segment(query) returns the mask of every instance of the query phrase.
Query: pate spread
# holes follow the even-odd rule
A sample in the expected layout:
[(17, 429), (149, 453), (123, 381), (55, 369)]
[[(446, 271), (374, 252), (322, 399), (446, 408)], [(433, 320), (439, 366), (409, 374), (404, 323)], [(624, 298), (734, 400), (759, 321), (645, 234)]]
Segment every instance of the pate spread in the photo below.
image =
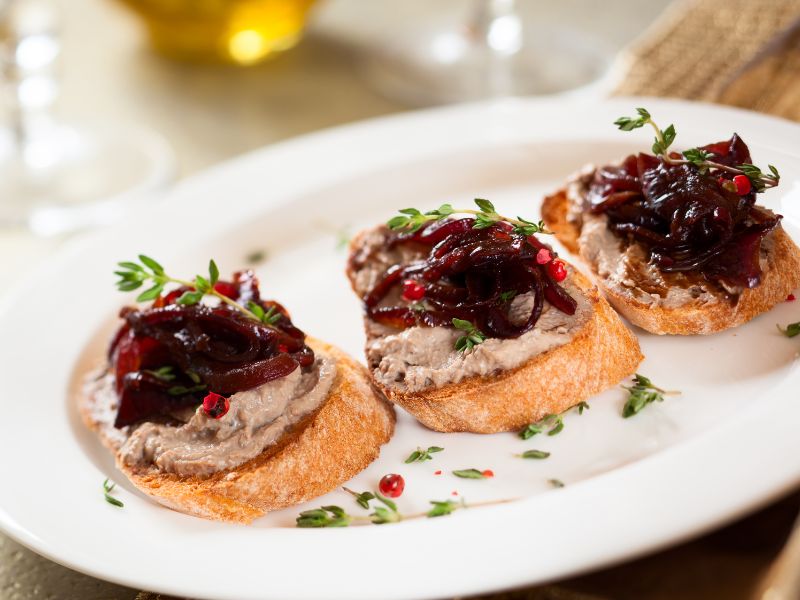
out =
[[(608, 217), (602, 214), (595, 215), (583, 210), (584, 200), (595, 168), (590, 164), (568, 183), (566, 190), (568, 204), (567, 217), (569, 221), (578, 225), (580, 229), (578, 244), (581, 256), (591, 265), (594, 272), (603, 279), (605, 286), (617, 293), (628, 296), (644, 304), (655, 307), (676, 308), (692, 304), (705, 304), (726, 301), (735, 303), (743, 289), (728, 287), (706, 280), (702, 275), (690, 272), (665, 273), (649, 261), (645, 248), (637, 243), (631, 243), (615, 234), (608, 226)], [(770, 233), (764, 239), (761, 246), (761, 263), (763, 269), (767, 266), (774, 243), (774, 236)]]
[[(458, 382), (474, 376), (487, 376), (518, 367), (538, 355), (570, 342), (578, 330), (590, 319), (592, 308), (588, 299), (568, 278), (562, 286), (577, 302), (577, 309), (573, 315), (566, 314), (545, 303), (542, 314), (534, 327), (517, 338), (489, 338), (466, 353), (454, 350), (455, 340), (464, 333), (449, 327), (426, 327), (416, 326), (401, 330), (379, 324), (366, 317), (367, 342), (366, 347), (367, 361), (375, 379), (383, 385), (405, 392), (414, 392)], [(391, 265), (407, 264), (422, 257), (425, 252), (410, 245), (396, 245), (392, 248), (386, 243), (388, 232), (386, 228), (380, 227), (364, 233), (356, 249), (352, 259), (354, 289), (361, 296), (372, 288)], [(517, 323), (526, 321), (535, 298), (529, 293), (514, 298), (510, 310), (511, 320)], [(396, 295), (386, 299), (387, 304), (396, 303), (398, 299)]]
[(117, 447), (120, 461), (127, 466), (155, 466), (161, 470), (183, 476), (206, 476), (241, 465), (275, 444), (298, 423), (318, 409), (327, 398), (336, 375), (335, 358), (317, 351), (315, 363), (305, 372), (298, 368), (288, 375), (261, 385), (253, 389), (236, 393), (230, 397), (230, 410), (218, 420), (207, 416), (202, 409), (183, 411), (162, 422), (147, 422), (119, 429), (113, 428), (113, 417), (117, 400), (113, 374), (88, 381), (86, 392), (92, 397), (92, 409), (106, 436)]

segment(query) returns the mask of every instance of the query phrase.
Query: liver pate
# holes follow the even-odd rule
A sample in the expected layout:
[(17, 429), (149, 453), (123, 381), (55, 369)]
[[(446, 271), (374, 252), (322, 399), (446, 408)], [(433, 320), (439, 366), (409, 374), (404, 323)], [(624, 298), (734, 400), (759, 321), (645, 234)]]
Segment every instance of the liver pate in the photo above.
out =
[(102, 434), (114, 445), (121, 463), (131, 466), (154, 466), (163, 471), (183, 476), (206, 476), (241, 465), (275, 444), (298, 423), (321, 407), (327, 398), (336, 375), (335, 358), (317, 351), (317, 358), (310, 370), (304, 373), (297, 369), (287, 376), (230, 396), (230, 410), (220, 419), (209, 418), (200, 408), (173, 415), (173, 419), (163, 422), (147, 422), (120, 429), (112, 427), (117, 399), (112, 374), (87, 379), (85, 391), (92, 396), (92, 405), (95, 418), (101, 424)]
[[(507, 339), (489, 338), (466, 354), (454, 350), (455, 341), (463, 332), (447, 327), (412, 327), (402, 330), (387, 327), (366, 318), (366, 352), (367, 362), (376, 381), (385, 386), (404, 392), (417, 392), (430, 388), (437, 388), (477, 376), (489, 376), (521, 366), (536, 356), (570, 342), (576, 333), (591, 317), (592, 308), (586, 296), (568, 278), (563, 285), (566, 290), (577, 302), (577, 309), (574, 315), (565, 314), (546, 303), (541, 316), (534, 328), (517, 338)], [(410, 245), (399, 245), (389, 249), (386, 244), (387, 230), (382, 226), (363, 233), (356, 244), (350, 263), (354, 289), (361, 296), (371, 289), (388, 268), (395, 264), (407, 264), (423, 257), (423, 252)], [(531, 293), (514, 298), (511, 309), (512, 322), (524, 322), (530, 312), (533, 301)], [(392, 304), (403, 302), (396, 292), (385, 303)]]

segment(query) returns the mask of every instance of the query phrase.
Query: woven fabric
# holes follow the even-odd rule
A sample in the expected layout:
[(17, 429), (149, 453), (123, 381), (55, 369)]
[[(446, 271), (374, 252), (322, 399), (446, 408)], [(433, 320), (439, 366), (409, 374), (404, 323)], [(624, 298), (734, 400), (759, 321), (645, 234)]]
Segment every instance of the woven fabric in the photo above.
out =
[(616, 95), (642, 95), (675, 97), (715, 102), (746, 108), (800, 121), (800, 0), (679, 0), (650, 28), (643, 33), (638, 40), (622, 53), (615, 66), (615, 77), (619, 82), (615, 91)]

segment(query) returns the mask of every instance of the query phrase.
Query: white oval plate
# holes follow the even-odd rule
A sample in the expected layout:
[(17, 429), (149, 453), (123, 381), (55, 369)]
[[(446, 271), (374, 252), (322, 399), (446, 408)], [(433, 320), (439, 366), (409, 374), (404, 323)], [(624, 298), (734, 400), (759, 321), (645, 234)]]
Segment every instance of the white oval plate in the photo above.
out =
[[(765, 203), (787, 215), (785, 226), (797, 240), (800, 126), (728, 108), (652, 99), (619, 99), (588, 104), (530, 100), (454, 107), (367, 122), (308, 136), (259, 151), (187, 180), (157, 209), (64, 249), (7, 302), (0, 316), (0, 369), (4, 395), (0, 423), (0, 527), (10, 535), (45, 556), (79, 570), (126, 585), (197, 598), (431, 598), (463, 595), (539, 582), (625, 559), (705, 531), (773, 499), (800, 482), (799, 340), (782, 337), (775, 326), (800, 319), (800, 304), (785, 303), (738, 329), (707, 337), (660, 338), (638, 331), (647, 358), (639, 370), (664, 387), (683, 391), (627, 420), (620, 417), (627, 392), (617, 387), (593, 399), (590, 411), (568, 413), (562, 433), (523, 441), (515, 435), (440, 434), (428, 431), (401, 412), (396, 435), (375, 463), (347, 485), (357, 490), (374, 489), (383, 473), (400, 472), (408, 482), (399, 509), (408, 514), (426, 510), (429, 501), (463, 497), (469, 503), (518, 498), (517, 502), (462, 510), (447, 518), (410, 520), (397, 525), (308, 530), (292, 528), (298, 511), (335, 502), (355, 514), (366, 514), (342, 491), (268, 516), (247, 527), (203, 521), (164, 509), (136, 492), (113, 467), (110, 456), (80, 423), (67, 392), (76, 367), (101, 353), (107, 328), (117, 308), (131, 299), (114, 290), (113, 263), (147, 252), (181, 275), (202, 271), (212, 255), (226, 273), (243, 266), (246, 255), (263, 248), (270, 257), (258, 270), (265, 294), (287, 304), (300, 328), (362, 357), (361, 307), (343, 277), (345, 251), (336, 248), (337, 232), (383, 221), (405, 206), (431, 208), (445, 201), (463, 205), (478, 196), (492, 199), (506, 213), (537, 217), (540, 198), (587, 161), (603, 162), (650, 146), (649, 132), (619, 133), (611, 122), (644, 104), (663, 123), (675, 122), (681, 148), (726, 138), (735, 130), (749, 143), (757, 164), (778, 164), (784, 177), (781, 187), (762, 196)], [(118, 481), (123, 510), (104, 503), (100, 484), (107, 475)], [(444, 446), (431, 462), (407, 465), (402, 461), (417, 446)], [(455, 468), (493, 469), (492, 480), (462, 480), (449, 473)], [(513, 456), (532, 447), (553, 453), (547, 460), (524, 460)], [(548, 480), (562, 480), (566, 487), (556, 490)]]

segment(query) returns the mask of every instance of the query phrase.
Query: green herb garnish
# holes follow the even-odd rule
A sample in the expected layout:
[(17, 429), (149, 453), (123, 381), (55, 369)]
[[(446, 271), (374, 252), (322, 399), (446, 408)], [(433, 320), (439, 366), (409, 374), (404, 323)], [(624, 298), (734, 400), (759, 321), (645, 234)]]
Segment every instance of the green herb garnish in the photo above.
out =
[(470, 352), (475, 346), (484, 342), (486, 338), (484, 334), (478, 330), (474, 324), (469, 321), (453, 318), (452, 320), (453, 326), (457, 329), (465, 332), (465, 334), (459, 337), (455, 343), (455, 349), (460, 352), (465, 353)]
[(467, 506), (463, 500), (459, 502), (451, 500), (447, 500), (443, 501), (430, 501), (430, 504), (434, 506), (426, 514), (427, 517), (432, 518), (448, 515), (461, 508), (466, 508)]
[(354, 497), (356, 502), (362, 507), (369, 510), (369, 502), (376, 498), (375, 494), (369, 491), (358, 493), (344, 486), (343, 489)]
[(246, 263), (251, 264), (256, 264), (264, 262), (267, 259), (268, 255), (266, 251), (262, 249), (257, 249), (247, 254), (245, 258)]
[(664, 395), (678, 394), (680, 392), (668, 392), (652, 384), (650, 379), (637, 373), (634, 377), (634, 385), (629, 387), (621, 386), (629, 391), (629, 397), (623, 408), (622, 415), (625, 419), (637, 414), (646, 406), (654, 402), (662, 402), (664, 399)]
[(533, 449), (526, 451), (516, 456), (526, 459), (545, 459), (550, 456), (550, 452)]
[(145, 370), (142, 372), (148, 373), (152, 375), (158, 379), (166, 382), (173, 381), (176, 377), (174, 370), (172, 366), (162, 366), (157, 369), (149, 370)]
[(800, 335), (800, 322), (795, 322), (797, 323), (792, 323), (783, 328), (779, 325), (777, 325), (779, 331), (787, 337), (791, 338)]
[(519, 437), (525, 440), (529, 439), (535, 435), (546, 432), (548, 436), (553, 436), (559, 433), (563, 430), (564, 426), (563, 418), (561, 414), (554, 415), (550, 414), (534, 423), (529, 424), (518, 433)]
[(514, 290), (510, 290), (508, 291), (502, 292), (499, 297), (499, 301), (503, 303), (508, 302), (514, 298), (517, 294), (518, 293)]
[(636, 108), (637, 117), (620, 117), (614, 123), (620, 130), (629, 131), (649, 125), (655, 130), (655, 138), (652, 148), (653, 153), (658, 156), (666, 163), (672, 165), (679, 165), (692, 164), (702, 173), (707, 173), (709, 169), (715, 169), (748, 177), (755, 191), (759, 193), (778, 185), (780, 180), (780, 175), (777, 169), (772, 165), (768, 165), (769, 174), (765, 174), (760, 168), (752, 164), (744, 163), (734, 167), (710, 160), (715, 155), (700, 148), (694, 148), (684, 151), (680, 159), (671, 157), (668, 150), (676, 138), (676, 130), (672, 124), (663, 130), (654, 122), (649, 112), (643, 108)]
[(435, 446), (431, 446), (424, 450), (418, 447), (416, 450), (412, 452), (404, 462), (406, 464), (410, 464), (416, 462), (424, 462), (432, 459), (431, 454), (443, 451), (445, 449), (440, 447)]
[(179, 396), (188, 394), (192, 394), (197, 392), (206, 391), (208, 385), (204, 384), (199, 384), (194, 386), (188, 387), (180, 385), (171, 386), (171, 387), (167, 389), (167, 394), (171, 396)]
[(349, 526), (353, 519), (345, 510), (338, 506), (332, 505), (301, 512), (296, 521), (297, 527), (304, 528), (343, 527)]
[(416, 232), (429, 222), (441, 220), (455, 214), (470, 214), (475, 215), (474, 229), (487, 228), (495, 223), (503, 221), (512, 224), (514, 233), (528, 236), (539, 233), (546, 234), (553, 233), (546, 230), (543, 221), (533, 222), (520, 217), (515, 219), (499, 215), (491, 201), (484, 199), (474, 199), (479, 210), (454, 208), (451, 204), (443, 204), (438, 208), (424, 213), (415, 208), (407, 208), (399, 211), (400, 215), (394, 217), (387, 222), (388, 227), (393, 230), (405, 230), (411, 232)]
[(399, 512), (395, 503), (379, 493), (375, 494), (377, 500), (384, 504), (386, 506), (376, 506), (370, 515), (373, 524), (378, 524), (395, 523), (401, 521), (402, 517)]
[(452, 471), (453, 475), (461, 478), (474, 479), (486, 479), (487, 477), (483, 472), (473, 468), (468, 469), (456, 470)]
[(164, 268), (155, 260), (145, 255), (139, 255), (140, 263), (125, 261), (117, 263), (121, 270), (114, 272), (120, 279), (115, 283), (120, 291), (132, 291), (141, 287), (146, 282), (151, 282), (153, 286), (137, 295), (136, 302), (144, 302), (154, 300), (163, 292), (167, 284), (172, 283), (193, 289), (184, 292), (176, 301), (179, 305), (194, 305), (199, 303), (204, 296), (212, 296), (251, 318), (273, 327), (276, 317), (273, 310), (265, 311), (259, 306), (260, 310), (258, 314), (252, 310), (252, 306), (258, 306), (250, 302), (251, 308), (246, 308), (234, 300), (216, 290), (215, 285), (219, 279), (219, 271), (214, 259), (210, 260), (208, 277), (196, 275), (193, 281), (178, 279), (166, 274)]
[(120, 508), (124, 507), (124, 503), (115, 497), (111, 496), (111, 493), (114, 489), (117, 484), (113, 483), (107, 477), (103, 483), (104, 497), (106, 502), (116, 507)]

